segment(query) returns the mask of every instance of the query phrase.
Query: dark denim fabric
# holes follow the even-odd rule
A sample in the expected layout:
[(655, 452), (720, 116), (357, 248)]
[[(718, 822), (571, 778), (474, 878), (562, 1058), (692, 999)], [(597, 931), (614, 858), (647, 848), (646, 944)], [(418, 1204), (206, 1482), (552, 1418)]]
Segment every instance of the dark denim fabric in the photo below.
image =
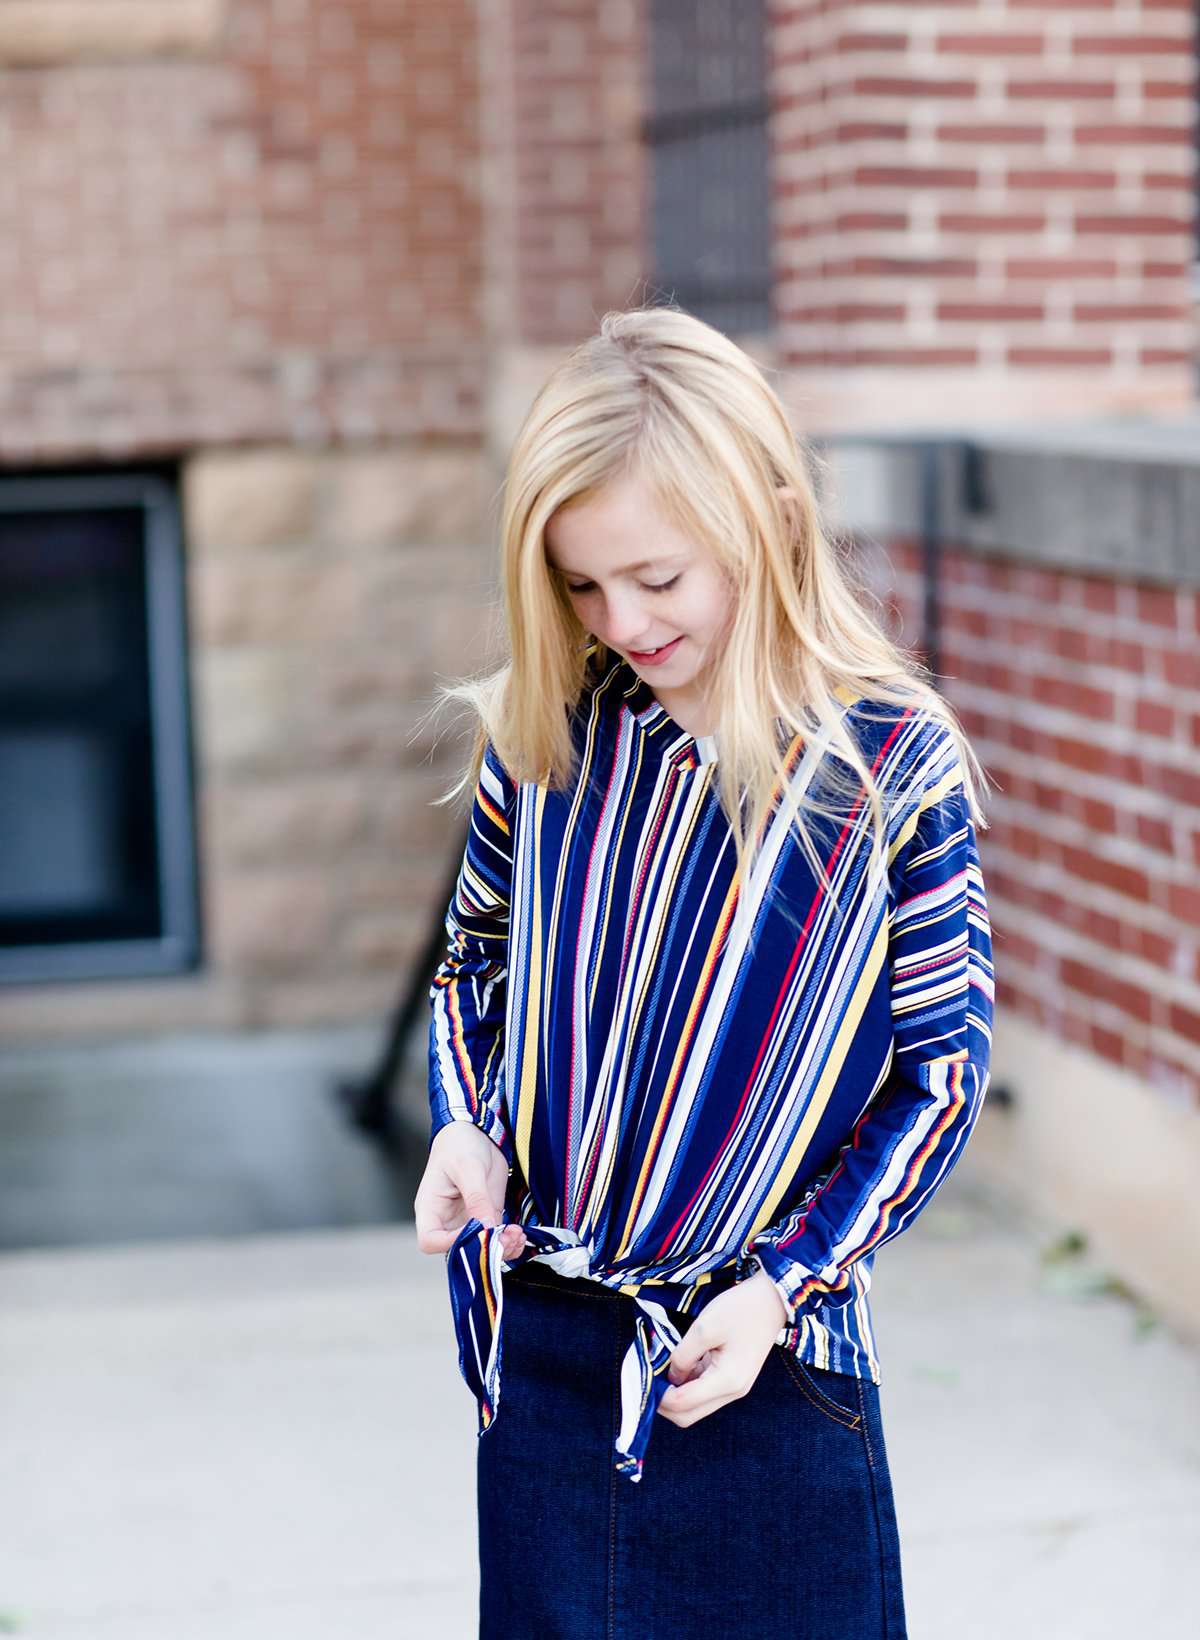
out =
[[(615, 1473), (613, 1451), (619, 1408), (618, 1367), (632, 1337), (635, 1307), (629, 1297), (530, 1263), (506, 1274), (503, 1322), (503, 1387), (495, 1423), (477, 1439), (480, 1640), (766, 1640), (905, 1640), (900, 1548), (876, 1385), (800, 1363), (774, 1345), (750, 1393), (684, 1430), (660, 1416), (639, 1484)], [(673, 1315), (684, 1331), (690, 1318)]]

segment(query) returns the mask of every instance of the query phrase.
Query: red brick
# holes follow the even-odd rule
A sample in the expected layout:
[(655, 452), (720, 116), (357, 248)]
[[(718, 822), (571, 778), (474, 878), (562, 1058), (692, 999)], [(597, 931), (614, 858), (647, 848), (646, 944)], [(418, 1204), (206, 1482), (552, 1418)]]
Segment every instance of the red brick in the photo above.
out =
[(1079, 926), (1089, 939), (1115, 952), (1121, 947), (1124, 924), (1117, 918), (1089, 907), (1083, 907), (1084, 915)]
[(1174, 844), (1172, 828), (1168, 822), (1157, 816), (1152, 816), (1139, 813), (1136, 818), (1136, 831), (1139, 842), (1146, 847), (1168, 855), (1173, 854)]
[(945, 187), (972, 188), (978, 185), (978, 173), (974, 168), (932, 165), (900, 164), (894, 165), (874, 164), (856, 166), (848, 177), (851, 182), (864, 186), (911, 187)]
[(1169, 347), (1143, 346), (1138, 349), (1138, 364), (1144, 366), (1162, 366), (1169, 365), (1190, 366), (1195, 360), (1194, 350), (1186, 347)]
[(957, 210), (938, 213), (938, 228), (947, 232), (990, 233), (1033, 233), (1042, 231), (1046, 220), (1043, 212)]
[(1138, 620), (1173, 631), (1180, 630), (1180, 597), (1174, 588), (1154, 588), (1139, 586), (1136, 590), (1136, 609)]
[(1046, 675), (1032, 676), (1031, 697), (1062, 710), (1074, 712), (1093, 721), (1111, 722), (1114, 714), (1115, 698), (1112, 692), (1074, 681)]
[(1142, 302), (1075, 303), (1073, 311), (1074, 320), (1081, 323), (1102, 323), (1126, 322), (1141, 320), (1177, 322), (1186, 318), (1186, 304), (1181, 301), (1164, 303)]
[(1172, 765), (1161, 764), (1148, 769), (1148, 782), (1152, 788), (1200, 812), (1200, 768), (1190, 769)]
[(1072, 192), (1090, 189), (1113, 189), (1116, 185), (1116, 174), (1114, 170), (1077, 167), (1046, 166), (1038, 168), (1010, 168), (1007, 177), (1008, 188), (1019, 190), (1026, 189), (1038, 192), (1062, 190)]
[(1098, 799), (1079, 795), (1076, 799), (1076, 808), (1083, 823), (1090, 831), (1106, 834), (1115, 834), (1117, 827), (1117, 810), (1113, 804)]
[(914, 345), (909, 347), (892, 347), (856, 348), (848, 351), (845, 362), (853, 364), (899, 364), (913, 366), (970, 366), (978, 363), (978, 351), (973, 347), (957, 347), (946, 345), (931, 348)]
[(1113, 99), (1117, 91), (1113, 80), (1082, 80), (1047, 75), (1034, 77), (1010, 77), (1007, 86), (1007, 96), (1018, 100), (1036, 99), (1048, 102)]
[(1189, 1008), (1177, 1003), (1172, 1003), (1169, 1008), (1169, 1022), (1171, 1030), (1176, 1034), (1195, 1044), (1200, 1044), (1200, 1010)]
[(1097, 614), (1114, 615), (1117, 609), (1117, 587), (1114, 581), (1104, 578), (1084, 577), (1080, 582), (1081, 597), (1084, 608)]
[(1200, 885), (1193, 882), (1160, 882), (1156, 888), (1155, 900), (1158, 905), (1186, 928), (1193, 931), (1200, 927)]
[(856, 31), (847, 31), (836, 36), (832, 44), (833, 52), (838, 55), (845, 53), (885, 51), (906, 51), (909, 43), (908, 32)]
[(909, 129), (907, 122), (861, 119), (853, 121), (844, 121), (834, 126), (830, 133), (831, 140), (837, 145), (859, 140), (902, 141), (906, 139)]
[(1123, 34), (1105, 35), (1082, 33), (1072, 39), (1072, 53), (1077, 56), (1121, 56), (1137, 59), (1151, 55), (1178, 56), (1187, 46), (1178, 35), (1156, 35), (1140, 30), (1134, 35)]
[(1052, 813), (1065, 813), (1068, 806), (1068, 795), (1062, 787), (1050, 784), (1035, 778), (1032, 782), (1033, 791), (1038, 807), (1042, 810)]
[(1102, 1059), (1115, 1064), (1121, 1064), (1125, 1047), (1125, 1039), (1118, 1033), (1106, 1027), (1093, 1023), (1090, 1032), (1090, 1047)]
[(1083, 257), (1075, 254), (1060, 256), (1029, 256), (1009, 258), (1004, 265), (1008, 279), (1029, 279), (1044, 282), (1060, 279), (1078, 280), (1084, 278), (1115, 278), (1119, 267), (1115, 259), (1101, 256)]
[(971, 32), (939, 34), (935, 39), (935, 49), (940, 52), (992, 57), (1003, 56), (1040, 56), (1044, 49), (1044, 37), (1041, 33), (1007, 34), (998, 32)]
[(1092, 998), (1109, 1003), (1145, 1024), (1150, 1024), (1152, 1015), (1152, 998), (1145, 988), (1119, 978), (1108, 970), (1065, 956), (1060, 963), (1060, 974), (1064, 985)]
[(970, 100), (976, 96), (976, 85), (974, 79), (962, 78), (941, 79), (917, 76), (880, 75), (859, 77), (853, 80), (849, 88), (854, 95), (862, 97), (889, 96), (915, 101), (931, 98)]
[(984, 144), (991, 146), (1014, 144), (1043, 144), (1046, 138), (1045, 126), (1040, 123), (1019, 123), (982, 120), (974, 123), (947, 122), (935, 127), (935, 136), (938, 142), (972, 144)]
[(1075, 233), (1102, 233), (1107, 236), (1116, 233), (1190, 233), (1190, 222), (1186, 215), (1170, 216), (1165, 212), (1075, 212)]
[(1113, 356), (1111, 348), (1078, 346), (1013, 344), (1006, 349), (1007, 363), (1014, 365), (1068, 367), (1081, 367), (1107, 365), (1112, 364)]
[(833, 218), (832, 226), (838, 232), (861, 231), (893, 231), (906, 229), (908, 225), (908, 215), (906, 211), (887, 212), (875, 210), (841, 212)]
[(1177, 945), (1175, 940), (1138, 924), (1130, 924), (1125, 927), (1122, 948), (1127, 949), (1142, 959), (1151, 963), (1167, 972), (1173, 971), (1176, 959)]
[(1168, 740), (1173, 738), (1175, 731), (1175, 712), (1169, 705), (1140, 698), (1135, 705), (1135, 725), (1139, 733)]
[(1200, 692), (1200, 651), (1193, 648), (1166, 649), (1159, 658), (1163, 674), (1168, 683), (1179, 688)]
[(1180, 279), (1187, 276), (1190, 266), (1189, 260), (1184, 256), (1166, 259), (1156, 258), (1143, 258), (1139, 269), (1141, 278), (1156, 279)]
[(1071, 846), (1065, 846), (1063, 850), (1064, 867), (1070, 875), (1106, 888), (1142, 903), (1150, 898), (1150, 883), (1146, 872), (1137, 867)]
[(1195, 95), (1195, 81), (1189, 77), (1174, 79), (1146, 78), (1142, 84), (1142, 94), (1145, 99), (1158, 101), (1175, 100), (1191, 101)]
[[(1166, 145), (1182, 148), (1188, 139), (1186, 133), (1177, 126), (1155, 123), (1112, 120), (1094, 124), (1076, 126), (1073, 139), (1078, 146), (1104, 145), (1133, 146)], [(1138, 218), (1117, 219), (1129, 222), (1136, 229)]]

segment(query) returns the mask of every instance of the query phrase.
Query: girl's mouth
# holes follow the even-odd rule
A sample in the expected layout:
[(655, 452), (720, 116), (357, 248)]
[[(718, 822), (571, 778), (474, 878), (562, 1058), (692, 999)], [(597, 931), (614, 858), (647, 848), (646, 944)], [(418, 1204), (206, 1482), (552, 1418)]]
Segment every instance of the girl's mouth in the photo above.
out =
[(640, 665), (655, 665), (660, 664), (671, 656), (682, 639), (682, 635), (668, 644), (649, 652), (630, 651), (630, 658)]

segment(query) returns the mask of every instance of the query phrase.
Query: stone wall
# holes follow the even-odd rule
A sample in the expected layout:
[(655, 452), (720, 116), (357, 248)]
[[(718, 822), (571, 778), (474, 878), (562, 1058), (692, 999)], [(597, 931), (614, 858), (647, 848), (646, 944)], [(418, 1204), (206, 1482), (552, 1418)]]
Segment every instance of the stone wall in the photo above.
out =
[(464, 821), (461, 809), (430, 806), (455, 777), (466, 748), (463, 727), (449, 710), (429, 716), (437, 682), (483, 665), (495, 634), (491, 487), (478, 446), (444, 444), (387, 451), (306, 453), (287, 448), (197, 454), (184, 471), (204, 964), (199, 974), (172, 980), (16, 988), (0, 994), (0, 1036), (11, 1039), (90, 1031), (116, 1032), (360, 1019), (377, 1014), (397, 998), (434, 916)]

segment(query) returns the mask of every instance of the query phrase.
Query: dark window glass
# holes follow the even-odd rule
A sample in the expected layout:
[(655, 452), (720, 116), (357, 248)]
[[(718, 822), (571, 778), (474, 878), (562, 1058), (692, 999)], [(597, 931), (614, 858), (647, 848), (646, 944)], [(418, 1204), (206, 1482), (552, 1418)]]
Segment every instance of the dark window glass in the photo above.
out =
[(727, 332), (761, 332), (769, 329), (771, 291), (764, 8), (760, 0), (654, 0), (652, 36), (652, 111), (643, 128), (650, 151), (655, 278), (663, 296)]
[(185, 691), (182, 593), (175, 493), (161, 478), (124, 477), (0, 480), (0, 979), (28, 979), (179, 970), (195, 958), (195, 909)]

